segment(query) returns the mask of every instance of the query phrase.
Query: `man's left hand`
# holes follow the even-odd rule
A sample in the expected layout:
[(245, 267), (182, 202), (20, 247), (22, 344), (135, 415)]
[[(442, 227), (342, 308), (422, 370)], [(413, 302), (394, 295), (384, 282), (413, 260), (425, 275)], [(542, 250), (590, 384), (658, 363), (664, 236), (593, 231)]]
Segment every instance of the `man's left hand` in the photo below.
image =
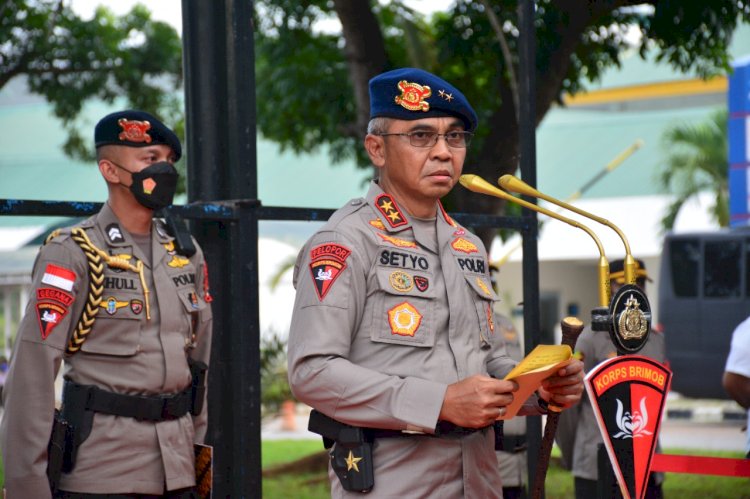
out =
[(553, 375), (543, 381), (538, 394), (549, 404), (563, 409), (571, 407), (580, 401), (584, 387), (583, 382), (583, 362), (577, 359), (573, 358)]

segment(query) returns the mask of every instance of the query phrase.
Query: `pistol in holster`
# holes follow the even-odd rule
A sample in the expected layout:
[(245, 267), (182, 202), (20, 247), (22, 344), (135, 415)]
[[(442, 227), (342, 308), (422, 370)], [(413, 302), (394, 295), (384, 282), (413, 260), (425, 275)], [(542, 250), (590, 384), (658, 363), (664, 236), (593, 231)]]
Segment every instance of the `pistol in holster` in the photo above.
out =
[(206, 375), (208, 367), (205, 363), (188, 357), (188, 364), (190, 369), (192, 381), (191, 389), (192, 391), (192, 401), (191, 414), (194, 416), (198, 416), (201, 412), (203, 408), (205, 398), (206, 386)]
[(373, 438), (369, 437), (365, 429), (344, 424), (325, 415), (314, 409), (310, 415), (308, 429), (313, 432), (319, 434), (323, 437), (324, 445), (329, 451), (331, 465), (343, 488), (348, 491), (365, 493), (371, 491), (374, 485), (374, 469), (372, 457)]
[(72, 440), (72, 430), (70, 425), (62, 417), (60, 411), (56, 409), (54, 415), (52, 430), (48, 446), (48, 452), (47, 475), (50, 487), (53, 494), (58, 490), (59, 482), (66, 458), (66, 451), (69, 447)]

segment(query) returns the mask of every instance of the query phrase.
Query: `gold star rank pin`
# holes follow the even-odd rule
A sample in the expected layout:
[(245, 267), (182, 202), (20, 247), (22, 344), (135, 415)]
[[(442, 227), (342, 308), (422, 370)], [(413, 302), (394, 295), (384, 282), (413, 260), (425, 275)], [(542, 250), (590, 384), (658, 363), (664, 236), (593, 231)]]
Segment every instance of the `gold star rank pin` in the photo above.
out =
[(390, 226), (394, 228), (404, 225), (408, 223), (393, 199), (387, 194), (382, 194), (376, 198), (375, 203), (376, 206)]
[(348, 455), (345, 461), (346, 461), (347, 467), (347, 471), (349, 471), (353, 469), (357, 472), (359, 472), (360, 471), (358, 465), (358, 463), (364, 458), (358, 457), (354, 457), (353, 452), (350, 450)]

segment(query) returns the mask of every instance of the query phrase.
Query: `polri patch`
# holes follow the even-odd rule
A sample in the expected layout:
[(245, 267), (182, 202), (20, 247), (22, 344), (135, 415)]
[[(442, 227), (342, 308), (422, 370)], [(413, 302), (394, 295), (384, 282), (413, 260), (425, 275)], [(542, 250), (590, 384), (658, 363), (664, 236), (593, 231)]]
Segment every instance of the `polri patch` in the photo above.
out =
[(56, 303), (40, 302), (36, 306), (38, 321), (42, 340), (45, 340), (56, 326), (62, 321), (68, 310), (66, 307)]
[(71, 291), (75, 282), (76, 276), (74, 272), (66, 268), (51, 264), (47, 264), (42, 280), (43, 283), (48, 284), (67, 291)]
[(340, 244), (334, 243), (327, 243), (316, 246), (310, 251), (310, 265), (311, 274), (319, 302), (323, 300), (332, 287), (337, 278), (339, 277), (346, 267), (346, 260), (351, 253), (350, 249)]
[(404, 225), (408, 223), (406, 219), (391, 196), (387, 194), (381, 194), (376, 198), (375, 203), (378, 209), (388, 222), (391, 227), (394, 228)]

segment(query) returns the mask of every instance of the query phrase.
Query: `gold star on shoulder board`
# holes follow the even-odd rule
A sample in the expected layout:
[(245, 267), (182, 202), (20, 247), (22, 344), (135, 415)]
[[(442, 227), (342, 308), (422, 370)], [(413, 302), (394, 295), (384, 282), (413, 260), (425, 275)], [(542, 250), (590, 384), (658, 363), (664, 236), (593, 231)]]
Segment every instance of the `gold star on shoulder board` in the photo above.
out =
[(349, 454), (345, 461), (346, 461), (347, 467), (347, 471), (349, 471), (353, 469), (358, 472), (360, 471), (358, 467), (357, 463), (361, 461), (364, 458), (358, 457), (354, 457), (353, 452), (350, 450)]
[(400, 216), (398, 212), (394, 211), (387, 215), (394, 223), (400, 220), (401, 217)]
[(389, 212), (394, 209), (391, 201), (385, 199), (381, 202), (380, 206), (384, 211)]

